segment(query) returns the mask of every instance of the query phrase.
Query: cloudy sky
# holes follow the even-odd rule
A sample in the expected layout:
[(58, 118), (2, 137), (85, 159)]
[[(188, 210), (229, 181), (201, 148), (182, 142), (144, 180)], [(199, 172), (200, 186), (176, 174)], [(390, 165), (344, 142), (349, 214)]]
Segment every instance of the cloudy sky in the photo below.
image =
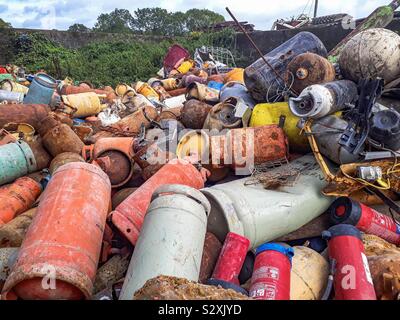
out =
[[(129, 0), (120, 0), (116, 1), (102, 0), (0, 0), (0, 18), (11, 23), (14, 27), (27, 28), (58, 29), (63, 30), (75, 23), (82, 23), (89, 27), (93, 26), (100, 13), (109, 12), (117, 8), (129, 9), (132, 13), (135, 9), (143, 7), (161, 7), (173, 11), (185, 11), (192, 8), (206, 8), (220, 13), (229, 18), (224, 8), (228, 6), (241, 21), (248, 21), (256, 25), (258, 30), (267, 30), (271, 28), (273, 22), (279, 18), (287, 18), (298, 15), (303, 12), (311, 14), (313, 0), (149, 0), (145, 1)], [(324, 15), (338, 13), (347, 13), (357, 18), (366, 16), (377, 7), (384, 4), (388, 4), (391, 0), (320, 0), (319, 15)]]

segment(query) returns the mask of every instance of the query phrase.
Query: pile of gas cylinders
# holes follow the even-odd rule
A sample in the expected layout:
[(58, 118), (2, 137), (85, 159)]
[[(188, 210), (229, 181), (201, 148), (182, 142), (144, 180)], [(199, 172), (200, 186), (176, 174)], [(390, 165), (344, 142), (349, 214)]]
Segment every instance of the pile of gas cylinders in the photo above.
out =
[(182, 279), (217, 290), (219, 299), (238, 297), (261, 300), (395, 300), (399, 298), (400, 227), (397, 221), (400, 186), (397, 157), (400, 146), (400, 115), (397, 110), (400, 70), (400, 36), (386, 29), (367, 29), (348, 39), (337, 57), (330, 55), (321, 40), (310, 32), (301, 32), (244, 69), (221, 64), (207, 51), (197, 51), (193, 59), (186, 49), (177, 44), (169, 49), (158, 74), (145, 82), (124, 83), (111, 87), (95, 88), (89, 81), (57, 80), (44, 72), (27, 75), (24, 69), (9, 65), (0, 69), (0, 285), (2, 300), (82, 300), (133, 300), (138, 291), (159, 276)]

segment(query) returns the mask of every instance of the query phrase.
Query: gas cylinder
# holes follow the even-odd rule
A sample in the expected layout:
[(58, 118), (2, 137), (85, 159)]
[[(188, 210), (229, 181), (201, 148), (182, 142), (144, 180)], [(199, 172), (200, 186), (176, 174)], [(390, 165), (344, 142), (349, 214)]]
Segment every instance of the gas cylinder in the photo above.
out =
[(192, 74), (188, 74), (184, 76), (183, 75), (182, 82), (183, 86), (187, 87), (193, 83), (197, 82), (198, 83), (206, 85), (207, 83), (207, 78), (203, 78)]
[(23, 93), (8, 91), (4, 90), (0, 90), (0, 102), (7, 101), (7, 102), (11, 102), (22, 103), (24, 98), (24, 94)]
[(193, 99), (185, 102), (184, 106), (181, 110), (180, 120), (186, 128), (195, 129), (202, 129), (205, 121), (212, 107), (206, 103)]
[(271, 175), (279, 177), (282, 173), (292, 170), (297, 170), (300, 174), (296, 182), (290, 185), (279, 187), (273, 190), (267, 190), (261, 185), (249, 185), (247, 178), (213, 186), (202, 190), (210, 202), (212, 207), (208, 222), (208, 231), (213, 233), (223, 242), (228, 232), (233, 232), (250, 239), (252, 250), (262, 244), (293, 232), (322, 214), (328, 209), (334, 198), (323, 196), (320, 191), (327, 185), (321, 171), (313, 156), (308, 155), (282, 166), (268, 171)]
[(384, 79), (387, 84), (398, 77), (400, 73), (400, 36), (396, 33), (390, 30), (381, 28), (372, 28), (363, 31), (351, 38), (344, 47), (339, 58), (339, 64), (341, 72), (345, 78), (357, 82), (362, 79), (379, 77)]
[(28, 177), (23, 177), (18, 179), (10, 185), (4, 186), (0, 189), (0, 226), (5, 224), (12, 220), (15, 216), (28, 210), (32, 207), (34, 203), (41, 193), (42, 192), (42, 188), (40, 184), (34, 180)]
[(110, 91), (103, 89), (94, 89), (86, 86), (82, 86), (66, 85), (60, 84), (58, 87), (58, 91), (60, 95), (67, 95), (78, 94), (82, 93), (93, 92), (100, 95), (106, 95), (111, 92)]
[(193, 165), (188, 162), (180, 160), (172, 160), (165, 165), (124, 201), (111, 213), (111, 218), (113, 223), (130, 242), (134, 245), (136, 244), (143, 222), (148, 207), (151, 199), (152, 193), (159, 187), (166, 184), (180, 184), (189, 186), (194, 188), (199, 189), (204, 187), (204, 181), (200, 173)]
[[(187, 88), (181, 88), (177, 89), (169, 91), (167, 92), (173, 97), (177, 97), (183, 95), (185, 96), (187, 91)], [(186, 100), (186, 97), (185, 98)]]
[(167, 99), (171, 98), (171, 96), (162, 85), (162, 84), (161, 80), (157, 79), (154, 79), (154, 80), (150, 82), (151, 78), (148, 82), (149, 84), (154, 90), (158, 95), (160, 99), (160, 101), (163, 101)]
[(146, 97), (147, 99), (152, 100), (159, 100), (159, 96), (157, 93), (148, 83), (142, 82), (138, 81), (140, 82), (137, 82), (134, 88), (136, 92)]
[(296, 126), (300, 120), (300, 118), (294, 115), (290, 110), (287, 102), (277, 102), (279, 103), (265, 104), (257, 104), (253, 110), (250, 120), (250, 127), (257, 127), (269, 125), (277, 125), (281, 123), (282, 119), (284, 119), (283, 129), (288, 138), (290, 150), (296, 152), (303, 154), (308, 153), (310, 150), (308, 139), (306, 136), (301, 134), (301, 130)]
[[(279, 75), (284, 78), (288, 65), (294, 58), (303, 53), (310, 52), (326, 57), (327, 55), (327, 51), (320, 39), (310, 32), (301, 32), (296, 35), (264, 56), (264, 57)], [(278, 78), (276, 74), (261, 58), (245, 69), (244, 76), (244, 80), (247, 88), (255, 100), (259, 102), (269, 101), (271, 99), (276, 99), (279, 91), (283, 88), (285, 88), (283, 81)]]
[[(133, 163), (132, 159), (134, 154), (135, 139), (127, 137), (115, 137), (111, 138), (102, 138), (96, 141), (93, 147), (84, 147), (83, 152), (85, 160), (93, 160), (98, 164), (109, 177), (113, 188), (117, 188), (122, 186), (130, 180), (133, 174)], [(86, 150), (89, 150), (90, 154), (86, 155)]]
[(328, 246), (329, 256), (331, 263), (335, 263), (334, 284), (335, 296), (335, 300), (376, 300), (376, 296), (372, 279), (360, 232), (356, 227), (349, 225), (342, 224), (331, 227), (328, 231), (324, 231), (322, 237), (328, 241)]
[(180, 88), (182, 85), (181, 80), (173, 78), (167, 78), (169, 79), (165, 79), (161, 80), (161, 82), (164, 88), (168, 91), (174, 90)]
[(24, 104), (50, 104), (53, 95), (57, 87), (57, 82), (55, 79), (44, 73), (39, 73), (35, 75), (35, 76), (32, 82), (29, 87), (29, 90), (24, 99)]
[[(39, 299), (57, 299), (70, 300), (90, 298), (96, 273), (107, 215), (110, 204), (111, 188), (108, 176), (98, 167), (87, 163), (69, 163), (59, 168), (50, 181), (40, 202), (36, 216), (29, 229), (20, 250), (17, 262), (14, 266), (3, 288), (2, 299), (7, 300), (19, 298), (26, 300)], [(48, 280), (49, 274), (53, 277)]]
[(357, 85), (353, 82), (349, 80), (341, 80), (332, 82), (324, 84), (319, 84), (310, 86), (303, 90), (298, 98), (289, 98), (289, 105), (292, 112), (297, 116), (303, 118), (319, 119), (336, 112), (342, 110), (347, 106), (355, 102), (358, 96)]
[(330, 219), (332, 224), (347, 224), (352, 225), (364, 233), (375, 235), (393, 244), (400, 245), (400, 224), (392, 218), (386, 215), (382, 214), (371, 208), (363, 204), (346, 197), (341, 197), (334, 202), (329, 209)]
[(36, 171), (39, 171), (48, 168), (52, 158), (49, 154), (45, 149), (41, 138), (39, 135), (37, 135), (33, 137), (31, 141), (27, 141), (28, 144), (31, 149), (33, 154), (35, 158), (36, 166)]
[(59, 153), (56, 157), (54, 157), (50, 164), (49, 171), (52, 176), (58, 168), (68, 163), (75, 162), (85, 162), (85, 161), (80, 154), (69, 152)]
[(374, 113), (370, 121), (370, 130), (369, 134), (372, 139), (380, 143), (385, 147), (390, 149), (396, 151), (400, 149), (400, 115), (397, 111), (393, 109), (384, 110)]
[(254, 269), (251, 281), (249, 296), (257, 300), (290, 300), (290, 296), (291, 264), (294, 253), (293, 249), (285, 247), (279, 244), (272, 243), (268, 243), (257, 248)]
[(0, 227), (0, 247), (20, 247), (28, 229), (37, 211), (37, 208), (33, 208), (20, 214), (10, 221)]
[(177, 69), (177, 71), (181, 74), (185, 74), (189, 72), (195, 66), (195, 62), (192, 60), (186, 60), (188, 61), (184, 61)]
[(150, 106), (144, 106), (146, 107), (141, 107), (136, 111), (129, 115), (125, 117), (116, 123), (108, 127), (113, 128), (122, 132), (134, 134), (139, 134), (141, 129), (142, 124), (147, 128), (149, 128), (151, 124), (150, 120), (155, 120), (158, 115), (157, 111), (154, 107)]
[(247, 295), (247, 293), (244, 289), (240, 287), (239, 279), (239, 275), (246, 257), (251, 242), (246, 238), (240, 235), (229, 232), (226, 238), (218, 260), (211, 279), (206, 283), (213, 285), (220, 286), (226, 289), (232, 289)]
[(26, 123), (31, 125), (37, 130), (41, 125), (43, 120), (48, 114), (51, 111), (49, 106), (41, 104), (0, 104), (0, 126), (1, 128), (8, 123)]
[(199, 282), (204, 284), (211, 276), (217, 262), (220, 253), (222, 248), (222, 244), (214, 234), (207, 232), (205, 238), (202, 258), (201, 265), (200, 269)]
[(118, 84), (115, 89), (116, 94), (120, 97), (123, 97), (126, 93), (126, 92), (130, 91), (135, 92), (135, 90), (130, 86), (126, 84)]
[(97, 94), (92, 92), (84, 93), (69, 95), (63, 95), (62, 98), (64, 104), (68, 107), (72, 107), (74, 111), (72, 116), (75, 118), (82, 118), (90, 116), (96, 115), (102, 111), (107, 108), (107, 104), (101, 104), (100, 100)]
[(14, 143), (10, 143), (0, 146), (0, 185), (2, 185), (13, 181), (18, 178), (30, 173), (37, 171), (37, 166), (35, 158), (33, 153), (31, 149), (27, 143), (21, 140)]
[(244, 72), (245, 70), (241, 68), (235, 68), (225, 74), (224, 81), (226, 83), (228, 83), (232, 81), (244, 84)]
[(210, 136), (210, 142), (211, 164), (216, 165), (229, 166), (236, 170), (236, 175), (250, 175), (255, 166), (263, 164), (286, 159), (288, 154), (287, 139), (282, 129), (276, 125), (271, 125), (262, 127), (250, 128), (231, 129), (224, 135)]
[(80, 154), (84, 145), (84, 144), (72, 129), (67, 124), (60, 122), (56, 116), (51, 115), (43, 120), (42, 125), (39, 129), (39, 133), (42, 138), (43, 144), (47, 151), (54, 157), (61, 153), (68, 152), (72, 152)]
[(321, 84), (334, 81), (335, 80), (336, 72), (334, 67), (331, 62), (327, 59), (317, 54), (308, 52), (307, 53), (301, 54), (294, 58), (289, 64), (287, 68), (286, 79), (287, 83), (293, 83), (292, 87), (295, 91), (299, 93), (309, 86), (317, 84)]
[[(343, 147), (338, 143), (344, 131), (347, 127), (348, 123), (344, 120), (335, 115), (331, 115), (325, 117), (321, 119), (316, 120), (312, 125), (312, 131), (314, 135), (317, 145), (321, 154), (325, 156), (332, 161), (338, 164), (346, 164), (353, 163), (357, 162), (361, 160), (361, 156), (358, 154), (353, 154), (349, 152)], [(364, 146), (361, 150), (361, 153), (364, 149)]]
[(256, 104), (256, 103), (249, 93), (247, 89), (243, 83), (239, 82), (231, 81), (232, 82), (227, 82), (221, 89), (219, 98), (221, 102), (233, 97), (236, 98), (241, 98), (247, 106), (253, 109)]
[(138, 189), (136, 188), (125, 188), (116, 192), (112, 197), (112, 208), (114, 211), (119, 204), (120, 204), (129, 196)]
[(321, 300), (328, 282), (329, 272), (329, 263), (322, 255), (310, 248), (302, 246), (293, 247), (294, 252), (294, 256), (292, 260), (291, 282), (290, 295), (290, 300)]
[(231, 129), (238, 128), (242, 126), (242, 118), (236, 117), (235, 115), (237, 107), (238, 101), (236, 98), (229, 98), (228, 100), (217, 104), (212, 108), (208, 114), (203, 126), (203, 129), (214, 130), (221, 131), (225, 129)]
[(29, 88), (17, 82), (10, 80), (5, 80), (0, 82), (0, 89), (17, 93), (21, 93), (24, 95), (28, 93)]
[(198, 190), (182, 185), (167, 185), (159, 188), (154, 192), (151, 203), (143, 223), (141, 234), (136, 244), (119, 300), (132, 300), (134, 295), (147, 281), (160, 275), (174, 276), (180, 278), (184, 278), (190, 281), (198, 281), (207, 224), (207, 217), (210, 211), (210, 205), (207, 199)]
[(186, 98), (187, 100), (196, 99), (200, 101), (209, 103), (214, 104), (218, 102), (219, 102), (219, 91), (215, 89), (211, 88), (206, 85), (195, 82), (194, 82), (187, 87)]

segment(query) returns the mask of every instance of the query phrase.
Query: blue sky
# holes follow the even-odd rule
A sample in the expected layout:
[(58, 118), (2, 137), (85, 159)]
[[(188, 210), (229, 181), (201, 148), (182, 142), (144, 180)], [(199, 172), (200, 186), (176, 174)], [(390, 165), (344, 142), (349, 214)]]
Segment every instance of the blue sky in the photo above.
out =
[[(256, 25), (257, 30), (269, 30), (277, 18), (286, 18), (299, 15), (305, 9), (305, 13), (311, 13), (313, 0), (183, 0), (149, 0), (145, 1), (127, 0), (110, 1), (104, 0), (0, 0), (0, 17), (4, 20), (12, 23), (13, 27), (28, 28), (58, 29), (63, 30), (75, 23), (82, 23), (89, 27), (93, 26), (99, 14), (112, 11), (117, 7), (127, 9), (133, 13), (134, 9), (145, 7), (161, 7), (173, 11), (185, 11), (192, 8), (206, 8), (220, 13), (229, 18), (224, 8), (228, 6), (239, 19), (248, 21)], [(338, 13), (347, 13), (357, 18), (366, 16), (380, 5), (388, 4), (391, 0), (320, 0), (320, 6), (319, 15)]]

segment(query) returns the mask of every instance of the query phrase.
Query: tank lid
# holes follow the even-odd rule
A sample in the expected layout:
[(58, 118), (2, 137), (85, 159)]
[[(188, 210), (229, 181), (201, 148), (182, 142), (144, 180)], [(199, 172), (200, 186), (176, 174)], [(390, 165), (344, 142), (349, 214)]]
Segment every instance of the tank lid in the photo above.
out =
[(293, 248), (289, 247), (285, 247), (282, 245), (274, 243), (268, 243), (263, 245), (262, 245), (256, 249), (256, 256), (266, 251), (275, 251), (283, 254), (291, 261), (294, 255), (294, 251)]
[(356, 226), (360, 220), (362, 212), (361, 207), (359, 203), (347, 197), (340, 197), (332, 203), (328, 210), (328, 211), (332, 225), (345, 224)]

